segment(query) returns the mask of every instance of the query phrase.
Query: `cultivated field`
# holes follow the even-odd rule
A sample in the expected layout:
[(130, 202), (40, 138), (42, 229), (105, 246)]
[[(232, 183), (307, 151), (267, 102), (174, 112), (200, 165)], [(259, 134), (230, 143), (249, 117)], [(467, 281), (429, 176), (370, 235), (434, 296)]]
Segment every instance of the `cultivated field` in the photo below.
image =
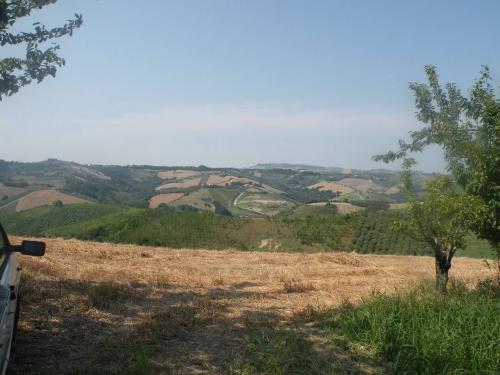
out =
[(212, 175), (209, 175), (207, 182), (208, 185), (218, 186), (222, 186), (226, 184), (228, 184), (236, 177), (232, 176), (224, 176), (216, 175), (210, 174)]
[[(23, 271), (23, 300), (18, 334), (17, 355), (13, 363), (14, 373), (62, 374), (67, 373), (141, 373), (210, 374), (231, 373), (231, 367), (245, 359), (245, 335), (255, 327), (299, 324), (309, 337), (314, 337), (314, 328), (300, 323), (312, 306), (316, 308), (336, 307), (346, 301), (358, 302), (375, 290), (389, 293), (398, 288), (406, 288), (423, 278), (432, 278), (434, 274), (433, 258), (427, 257), (382, 256), (345, 253), (298, 254), (226, 251), (182, 250), (47, 239), (47, 255), (42, 258), (22, 257)], [(454, 261), (452, 275), (471, 282), (490, 274), (480, 260), (459, 258)]]
[(339, 213), (342, 214), (348, 214), (353, 213), (358, 211), (363, 210), (363, 208), (358, 206), (356, 206), (350, 203), (342, 202), (335, 202), (333, 203), (337, 208)]
[(9, 197), (22, 194), (28, 191), (26, 190), (28, 189), (17, 187), (12, 187), (3, 185), (5, 184), (0, 183), (0, 199), (1, 199), (5, 196)]
[(56, 201), (60, 201), (64, 204), (72, 204), (87, 203), (87, 201), (83, 199), (59, 192), (58, 190), (41, 190), (35, 191), (16, 200), (16, 201), (9, 203), (9, 206), (12, 206), (12, 212), (19, 212), (30, 209), (36, 207), (47, 205), (52, 205)]
[(295, 205), (290, 201), (281, 199), (281, 196), (276, 195), (265, 192), (259, 192), (257, 193), (251, 193), (242, 195), (235, 206), (240, 208), (260, 214), (268, 216), (272, 216), (277, 214), (283, 210), (292, 208)]
[(369, 191), (370, 190), (378, 191), (382, 191), (385, 189), (384, 188), (377, 184), (372, 180), (365, 179), (351, 178), (345, 178), (341, 180), (340, 179), (339, 184), (343, 185), (348, 186), (354, 189), (365, 193)]
[(387, 195), (392, 195), (397, 194), (401, 192), (401, 187), (399, 186), (393, 186), (383, 192)]
[(169, 179), (174, 178), (178, 179), (178, 180), (196, 176), (200, 176), (201, 173), (197, 171), (187, 170), (172, 170), (168, 171), (162, 171), (158, 173), (158, 177), (162, 179)]
[(193, 178), (185, 179), (179, 182), (173, 182), (161, 185), (156, 188), (157, 191), (161, 190), (172, 189), (186, 189), (192, 187), (198, 186), (200, 183), (201, 178), (197, 177), (199, 178)]
[(317, 183), (316, 183), (307, 187), (310, 189), (316, 189), (320, 191), (324, 191), (339, 192), (343, 194), (345, 193), (349, 193), (355, 191), (351, 187), (337, 183), (325, 181), (321, 181)]
[(157, 208), (159, 205), (164, 203), (167, 204), (177, 200), (183, 197), (185, 193), (168, 193), (166, 194), (160, 194), (152, 197), (149, 202), (149, 207), (152, 208)]
[(211, 202), (211, 197), (209, 189), (205, 188), (200, 189), (183, 196), (179, 199), (173, 201), (168, 205), (175, 207), (183, 205), (187, 205), (199, 209), (207, 209), (211, 211), (213, 210), (213, 205)]

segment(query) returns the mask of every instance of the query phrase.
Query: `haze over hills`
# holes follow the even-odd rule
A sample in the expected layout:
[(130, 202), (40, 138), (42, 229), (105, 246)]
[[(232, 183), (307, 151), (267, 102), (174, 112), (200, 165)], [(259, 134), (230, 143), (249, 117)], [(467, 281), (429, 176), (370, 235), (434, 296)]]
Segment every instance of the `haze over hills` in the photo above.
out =
[[(363, 253), (431, 254), (428, 247), (391, 230), (391, 224), (404, 214), (406, 197), (400, 186), (398, 173), (386, 170), (372, 170), (368, 171), (334, 168), (319, 168), (298, 164), (260, 164), (246, 169), (184, 166), (148, 166), (87, 165), (53, 159), (31, 163), (0, 161), (0, 220), (9, 233), (29, 236), (75, 238), (88, 240), (158, 246), (218, 249), (235, 248), (244, 250), (277, 251), (355, 251)], [(474, 256), (486, 256), (491, 252), (486, 245), (471, 238), (470, 254)], [(418, 174), (415, 181), (417, 186), (432, 175)]]
[[(277, 163), (265, 163), (242, 169), (232, 168), (211, 168), (204, 166), (163, 166), (135, 165), (127, 166), (105, 165), (86, 165), (54, 159), (30, 163), (0, 160), (0, 212), (6, 213), (19, 211), (60, 201), (64, 204), (91, 202), (155, 208), (163, 205), (186, 210), (204, 210), (240, 216), (259, 217), (271, 216), (303, 205), (332, 203), (362, 205), (367, 202), (385, 202), (389, 204), (402, 204), (406, 200), (399, 184), (397, 172), (383, 169), (366, 171), (335, 167), (325, 167), (299, 164)], [(421, 174), (422, 179), (429, 175)]]
[(313, 165), (304, 164), (284, 163), (259, 163), (255, 165), (248, 168), (253, 169), (290, 169), (297, 170), (320, 171), (328, 171), (326, 170), (335, 171), (342, 171), (344, 168), (336, 167), (329, 167)]

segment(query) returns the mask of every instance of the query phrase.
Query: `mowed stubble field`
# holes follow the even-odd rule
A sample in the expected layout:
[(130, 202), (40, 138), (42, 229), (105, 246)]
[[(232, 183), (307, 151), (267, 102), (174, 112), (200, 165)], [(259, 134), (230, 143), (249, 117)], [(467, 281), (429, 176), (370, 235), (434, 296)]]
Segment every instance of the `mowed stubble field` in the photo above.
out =
[[(375, 290), (390, 293), (397, 289), (409, 287), (423, 279), (434, 277), (434, 261), (429, 257), (363, 255), (344, 253), (289, 254), (280, 253), (171, 249), (53, 239), (47, 239), (47, 252), (44, 258), (23, 257), (22, 307), (18, 330), (17, 353), (12, 364), (13, 373), (73, 374), (78, 373), (171, 373), (180, 374), (203, 373), (210, 374), (231, 373), (231, 366), (244, 358), (244, 334), (257, 325), (297, 324), (310, 306), (320, 309), (336, 307), (347, 301), (355, 303), (368, 296)], [(456, 258), (451, 271), (453, 276), (472, 283), (491, 274), (480, 259)]]

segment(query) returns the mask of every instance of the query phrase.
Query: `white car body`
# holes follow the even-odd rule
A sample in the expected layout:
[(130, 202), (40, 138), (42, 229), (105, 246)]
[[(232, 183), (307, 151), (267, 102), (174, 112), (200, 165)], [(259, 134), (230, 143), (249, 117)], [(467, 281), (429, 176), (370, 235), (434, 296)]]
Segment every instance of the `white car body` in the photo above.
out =
[(0, 367), (2, 375), (6, 373), (15, 336), (19, 311), (19, 288), (21, 272), (21, 267), (18, 260), (18, 252), (28, 255), (42, 256), (46, 250), (44, 242), (24, 241), (21, 246), (15, 246), (11, 245), (6, 234), (1, 225), (0, 226), (0, 323)]

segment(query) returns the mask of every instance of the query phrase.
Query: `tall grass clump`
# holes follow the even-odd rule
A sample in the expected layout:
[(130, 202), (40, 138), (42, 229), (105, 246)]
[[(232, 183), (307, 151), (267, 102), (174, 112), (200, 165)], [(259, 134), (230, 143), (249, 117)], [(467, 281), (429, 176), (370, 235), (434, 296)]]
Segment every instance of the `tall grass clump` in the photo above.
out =
[(312, 343), (296, 332), (280, 329), (260, 328), (262, 329), (253, 329), (245, 338), (245, 342), (246, 350), (245, 355), (246, 359), (244, 364), (238, 364), (234, 366), (230, 372), (235, 375), (307, 375), (334, 374), (332, 365), (322, 354), (314, 349)]
[(446, 296), (438, 293), (429, 285), (423, 285), (412, 291), (395, 295), (376, 295), (359, 306), (346, 306), (328, 323), (334, 332), (374, 353), (392, 364), (395, 373), (410, 374), (500, 374), (500, 298), (498, 286), (490, 282), (482, 282), (475, 290), (469, 290), (463, 285), (454, 283)]

